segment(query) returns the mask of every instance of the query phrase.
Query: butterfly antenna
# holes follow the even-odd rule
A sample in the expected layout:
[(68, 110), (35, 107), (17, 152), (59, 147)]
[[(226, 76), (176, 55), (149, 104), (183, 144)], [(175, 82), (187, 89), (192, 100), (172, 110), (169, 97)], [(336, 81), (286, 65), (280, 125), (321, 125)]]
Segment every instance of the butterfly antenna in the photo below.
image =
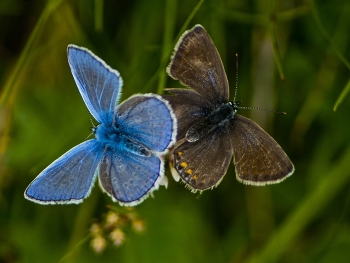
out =
[(238, 107), (238, 109), (243, 109), (256, 110), (260, 110), (268, 112), (274, 112), (272, 113), (282, 114), (286, 115), (286, 112), (277, 111), (271, 110), (266, 109), (257, 107)]
[(89, 137), (93, 135), (93, 133), (91, 133), (86, 137), (85, 141), (89, 139)]
[(235, 86), (234, 101), (235, 101), (237, 93), (238, 85), (238, 55), (236, 52), (236, 81)]
[(243, 101), (235, 101), (237, 93), (238, 85), (238, 55), (236, 52), (236, 78), (235, 89), (234, 100), (238, 109), (245, 109), (256, 110), (260, 110), (268, 112), (273, 112), (279, 114), (286, 114), (286, 112), (283, 112), (271, 110), (255, 107), (241, 107), (237, 106)]
[(89, 115), (91, 123), (94, 129), (96, 127), (94, 123), (93, 122), (92, 116), (90, 112), (89, 111)]
[(86, 140), (91, 136), (94, 134), (94, 130), (96, 129), (96, 126), (93, 121), (92, 116), (90, 112), (88, 112), (92, 126), (92, 127), (89, 129), (93, 132), (89, 134), (85, 140)]

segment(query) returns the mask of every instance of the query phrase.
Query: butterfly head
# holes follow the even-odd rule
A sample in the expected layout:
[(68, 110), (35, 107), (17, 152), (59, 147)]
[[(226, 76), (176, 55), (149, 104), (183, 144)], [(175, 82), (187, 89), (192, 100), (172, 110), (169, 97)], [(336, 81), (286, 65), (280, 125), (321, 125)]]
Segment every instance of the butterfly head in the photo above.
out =
[(239, 103), (240, 105), (241, 101), (237, 101), (235, 102), (231, 101), (227, 103), (232, 107), (233, 112), (236, 113), (237, 112), (239, 108)]
[(93, 134), (96, 134), (97, 126), (93, 126), (95, 127), (90, 127), (90, 131), (91, 130)]
[(120, 136), (120, 132), (112, 125), (107, 125), (101, 124), (97, 126), (90, 129), (92, 130), (92, 131), (95, 135), (97, 141), (106, 143), (115, 142), (119, 141)]

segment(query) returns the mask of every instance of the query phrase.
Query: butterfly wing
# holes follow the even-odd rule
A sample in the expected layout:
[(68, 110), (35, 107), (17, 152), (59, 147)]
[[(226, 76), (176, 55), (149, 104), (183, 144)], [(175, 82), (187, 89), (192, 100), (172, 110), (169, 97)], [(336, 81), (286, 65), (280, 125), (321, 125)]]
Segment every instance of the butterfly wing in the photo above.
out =
[(113, 119), (112, 114), (119, 99), (123, 82), (118, 71), (115, 70), (110, 67), (103, 61), (87, 49), (73, 45), (69, 45), (67, 49), (68, 57), (70, 68), (81, 95), (90, 112), (99, 123), (112, 123)]
[(228, 168), (231, 162), (233, 151), (230, 135), (228, 132), (220, 128), (218, 128), (196, 142), (188, 142), (185, 138), (179, 142), (180, 144), (173, 151), (170, 155), (170, 163), (172, 175), (177, 182), (180, 179), (194, 192), (198, 190), (201, 191), (212, 188), (220, 183)]
[(118, 126), (125, 135), (132, 140), (136, 141), (147, 147), (150, 150), (154, 152), (163, 153), (174, 144), (176, 136), (177, 121), (172, 109), (168, 102), (159, 96), (152, 94), (147, 94), (143, 95), (134, 95), (127, 100), (120, 104), (116, 110), (115, 116), (114, 125)]
[(214, 105), (229, 101), (229, 86), (225, 71), (219, 54), (212, 40), (205, 30), (201, 25), (197, 25), (193, 28), (185, 32), (179, 40), (177, 44), (170, 64), (167, 69), (168, 74), (175, 79), (179, 80), (186, 85), (194, 89), (211, 103)]
[(205, 117), (207, 113), (212, 111), (211, 104), (207, 103), (207, 100), (193, 89), (183, 89), (173, 88), (171, 89), (165, 89), (169, 92), (175, 95), (162, 95), (170, 104), (173, 109), (177, 119), (178, 123), (178, 129), (177, 140), (181, 139), (185, 137), (186, 133), (189, 129), (196, 121), (202, 117)]
[[(164, 163), (163, 156), (169, 147), (174, 144), (176, 136), (177, 121), (171, 107), (168, 102), (157, 95), (152, 94), (134, 95), (122, 103), (116, 108), (113, 125), (119, 130), (123, 137), (127, 138), (128, 144), (111, 145), (105, 149), (105, 154), (100, 166), (99, 181), (102, 189), (110, 195), (114, 201), (118, 201), (121, 205), (132, 206), (138, 204), (148, 197), (149, 193), (158, 188), (164, 177)], [(134, 149), (140, 147), (145, 147), (145, 151), (138, 151)]]
[(93, 185), (96, 178), (98, 166), (102, 158), (103, 148), (101, 145), (94, 140), (89, 140), (78, 145), (63, 155), (42, 171), (26, 189), (24, 195), (26, 199), (42, 204), (77, 204), (82, 202), (90, 193)]
[(139, 204), (154, 190), (158, 189), (164, 175), (164, 161), (154, 154), (147, 156), (138, 155), (127, 150), (127, 149), (115, 151), (115, 149), (109, 148), (106, 151), (100, 167), (99, 178), (100, 186), (107, 194), (111, 196), (114, 201), (118, 201), (121, 205), (132, 206)]
[(278, 183), (283, 180), (294, 172), (294, 167), (289, 158), (275, 140), (262, 129), (261, 127), (251, 120), (242, 116), (236, 114), (230, 125), (232, 145), (234, 150), (234, 160), (237, 180), (243, 183), (253, 185), (262, 185)]

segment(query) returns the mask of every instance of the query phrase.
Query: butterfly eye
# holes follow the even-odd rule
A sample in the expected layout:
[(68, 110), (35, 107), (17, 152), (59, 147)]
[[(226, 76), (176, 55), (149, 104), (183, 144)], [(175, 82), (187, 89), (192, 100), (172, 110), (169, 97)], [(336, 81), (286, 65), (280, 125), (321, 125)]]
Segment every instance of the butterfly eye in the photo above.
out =
[(234, 102), (230, 101), (226, 104), (232, 107), (234, 113), (236, 113), (238, 109), (238, 107), (241, 101)]

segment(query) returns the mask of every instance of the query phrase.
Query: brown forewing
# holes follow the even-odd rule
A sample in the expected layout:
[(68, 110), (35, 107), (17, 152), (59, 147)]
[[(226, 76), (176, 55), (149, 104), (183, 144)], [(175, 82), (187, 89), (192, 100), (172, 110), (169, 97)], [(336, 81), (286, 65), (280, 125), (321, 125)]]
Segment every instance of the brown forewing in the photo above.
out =
[(216, 104), (216, 103), (227, 102), (229, 98), (229, 87), (225, 71), (219, 54), (213, 42), (210, 37), (202, 26), (198, 25), (192, 29), (184, 33), (176, 45), (172, 60), (167, 70), (169, 75), (175, 79), (179, 80), (184, 84), (192, 88), (208, 100)]
[(254, 122), (242, 116), (236, 114), (230, 124), (230, 130), (234, 155), (234, 160), (236, 171), (236, 176), (238, 180), (246, 184), (259, 185), (271, 184), (280, 182), (293, 173), (294, 167), (289, 158), (275, 140), (258, 125)]

